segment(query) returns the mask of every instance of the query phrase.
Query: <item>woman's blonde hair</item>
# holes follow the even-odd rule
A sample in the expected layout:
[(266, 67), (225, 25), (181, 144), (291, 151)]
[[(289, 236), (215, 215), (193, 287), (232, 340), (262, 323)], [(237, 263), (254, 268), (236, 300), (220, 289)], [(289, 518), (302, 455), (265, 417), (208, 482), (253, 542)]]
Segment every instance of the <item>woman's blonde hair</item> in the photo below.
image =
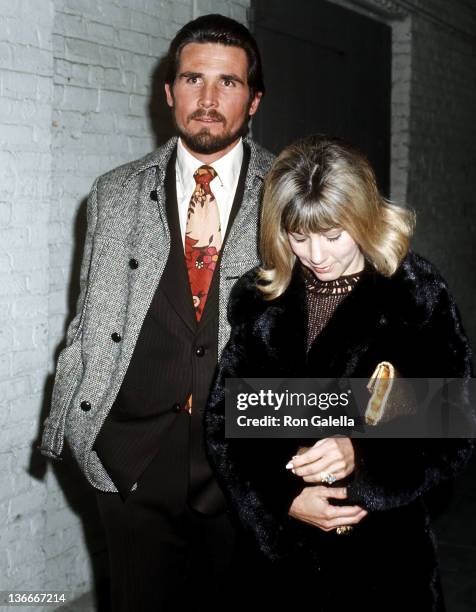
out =
[(260, 244), (262, 263), (258, 277), (265, 282), (257, 284), (267, 299), (274, 299), (283, 293), (289, 284), (296, 258), (289, 245), (287, 232), (308, 233), (321, 233), (337, 227), (346, 230), (356, 242), (368, 262), (379, 272), (386, 276), (391, 276), (407, 253), (415, 222), (414, 212), (391, 203), (380, 195), (373, 170), (364, 155), (340, 139), (317, 135), (299, 141), (289, 146), (277, 157), (266, 179), (261, 220)]

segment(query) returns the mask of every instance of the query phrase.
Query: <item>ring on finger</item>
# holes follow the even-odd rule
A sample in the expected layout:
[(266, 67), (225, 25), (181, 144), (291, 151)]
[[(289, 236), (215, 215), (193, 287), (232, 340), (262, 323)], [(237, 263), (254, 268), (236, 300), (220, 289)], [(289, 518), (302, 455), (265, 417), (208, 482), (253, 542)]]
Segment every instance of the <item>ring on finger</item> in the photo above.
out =
[(350, 525), (347, 525), (343, 526), (337, 527), (336, 532), (337, 535), (347, 535), (351, 533), (353, 529), (353, 526)]
[(320, 476), (321, 482), (325, 483), (329, 485), (333, 484), (337, 479), (333, 474), (329, 472), (324, 471), (320, 473)]

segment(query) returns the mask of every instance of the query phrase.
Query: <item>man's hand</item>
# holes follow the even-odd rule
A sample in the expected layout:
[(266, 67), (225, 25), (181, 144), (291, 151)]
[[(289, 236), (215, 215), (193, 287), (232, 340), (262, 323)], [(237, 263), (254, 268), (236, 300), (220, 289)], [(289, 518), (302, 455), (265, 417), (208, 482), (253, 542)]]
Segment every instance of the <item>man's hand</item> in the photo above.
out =
[(342, 526), (355, 525), (359, 522), (369, 513), (358, 505), (348, 506), (335, 506), (329, 503), (328, 498), (343, 499), (347, 498), (347, 493), (346, 488), (333, 488), (317, 485), (304, 488), (300, 495), (295, 498), (290, 508), (288, 513), (291, 517), (318, 527), (324, 531), (328, 532)]
[(351, 439), (347, 437), (334, 437), (320, 440), (310, 448), (303, 449), (298, 455), (294, 456), (286, 466), (287, 469), (291, 469), (295, 475), (302, 477), (305, 482), (312, 483), (318, 483), (322, 482), (321, 473), (326, 472), (332, 474), (338, 480), (343, 479), (354, 471), (355, 463), (355, 458), (354, 451)]

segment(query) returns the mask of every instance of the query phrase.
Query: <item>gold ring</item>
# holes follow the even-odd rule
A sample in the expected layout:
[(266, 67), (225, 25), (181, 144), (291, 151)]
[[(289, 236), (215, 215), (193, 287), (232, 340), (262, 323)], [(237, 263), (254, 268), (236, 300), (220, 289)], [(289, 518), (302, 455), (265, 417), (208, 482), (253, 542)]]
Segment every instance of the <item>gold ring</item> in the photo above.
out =
[(347, 535), (351, 533), (353, 529), (353, 526), (349, 525), (347, 525), (345, 526), (337, 527), (336, 532), (337, 535)]

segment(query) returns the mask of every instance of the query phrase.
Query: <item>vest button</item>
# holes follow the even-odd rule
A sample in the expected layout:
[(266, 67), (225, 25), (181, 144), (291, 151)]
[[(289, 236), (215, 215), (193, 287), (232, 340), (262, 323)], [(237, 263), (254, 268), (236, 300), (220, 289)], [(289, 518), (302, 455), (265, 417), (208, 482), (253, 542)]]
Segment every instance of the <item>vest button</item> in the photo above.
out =
[(115, 332), (111, 334), (111, 336), (112, 340), (117, 343), (121, 341), (121, 339), (122, 339), (120, 334), (116, 332)]
[(91, 410), (91, 403), (88, 401), (82, 401), (80, 405), (81, 409), (86, 412), (90, 410)]
[(154, 201), (158, 201), (158, 197), (157, 190), (152, 190), (150, 193), (150, 199)]
[(205, 353), (205, 349), (203, 346), (199, 346), (195, 349), (195, 353), (197, 357), (202, 357)]
[(173, 408), (174, 411), (178, 413), (179, 412), (181, 411), (181, 405), (179, 403), (175, 403), (172, 408)]
[(129, 261), (129, 267), (132, 269), (137, 269), (139, 265), (139, 263), (136, 258), (131, 258)]

